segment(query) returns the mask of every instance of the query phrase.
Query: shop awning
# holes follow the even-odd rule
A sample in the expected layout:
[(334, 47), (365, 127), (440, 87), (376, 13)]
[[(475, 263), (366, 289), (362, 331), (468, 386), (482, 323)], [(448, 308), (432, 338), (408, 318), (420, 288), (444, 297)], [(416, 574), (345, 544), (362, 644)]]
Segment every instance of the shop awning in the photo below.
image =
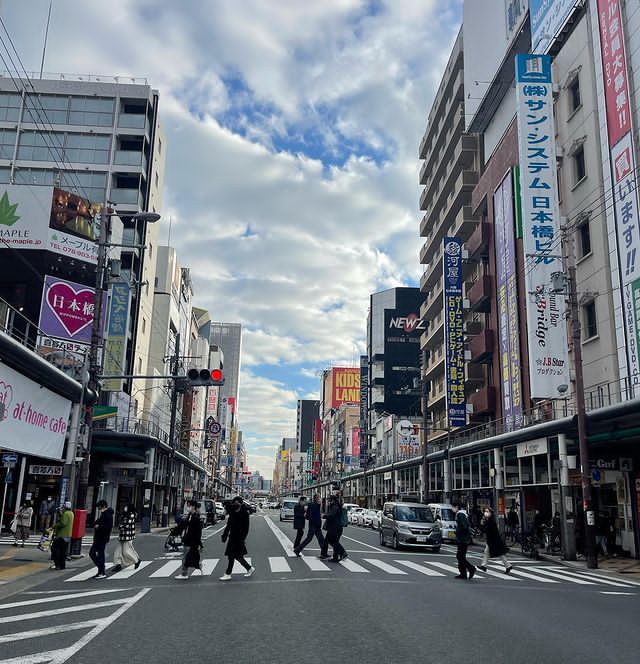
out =
[(118, 408), (114, 406), (94, 406), (92, 416), (94, 421), (99, 420), (104, 420), (110, 417), (117, 416)]

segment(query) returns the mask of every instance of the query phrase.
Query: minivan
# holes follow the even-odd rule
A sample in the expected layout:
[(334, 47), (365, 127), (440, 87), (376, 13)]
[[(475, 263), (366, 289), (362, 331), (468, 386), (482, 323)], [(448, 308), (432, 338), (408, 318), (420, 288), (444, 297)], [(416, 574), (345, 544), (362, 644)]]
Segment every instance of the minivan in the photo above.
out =
[(294, 514), (294, 506), (298, 503), (298, 499), (283, 499), (281, 504), (280, 515), (280, 521), (293, 520)]
[(380, 546), (392, 545), (395, 550), (403, 546), (410, 547), (423, 547), (428, 548), (435, 552), (439, 552), (442, 541), (441, 528), (434, 518), (431, 509), (426, 505), (415, 503), (388, 502), (384, 504), (380, 532)]
[(439, 524), (441, 528), (443, 541), (456, 542), (456, 518), (451, 504), (443, 503), (431, 503), (427, 505), (431, 510), (435, 519)]

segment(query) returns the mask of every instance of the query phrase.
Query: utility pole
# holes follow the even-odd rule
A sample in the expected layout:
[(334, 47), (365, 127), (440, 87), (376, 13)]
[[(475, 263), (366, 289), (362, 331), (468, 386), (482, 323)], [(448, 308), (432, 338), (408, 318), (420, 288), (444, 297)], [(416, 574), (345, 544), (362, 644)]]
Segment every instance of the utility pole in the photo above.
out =
[(171, 470), (174, 463), (176, 422), (178, 394), (175, 377), (178, 375), (178, 371), (180, 359), (180, 332), (176, 336), (174, 354), (171, 360), (170, 373), (174, 378), (171, 382), (171, 401), (170, 418), (169, 443), (171, 450), (167, 459), (165, 490), (163, 512), (163, 527), (168, 526), (169, 517), (171, 485), (170, 487)]

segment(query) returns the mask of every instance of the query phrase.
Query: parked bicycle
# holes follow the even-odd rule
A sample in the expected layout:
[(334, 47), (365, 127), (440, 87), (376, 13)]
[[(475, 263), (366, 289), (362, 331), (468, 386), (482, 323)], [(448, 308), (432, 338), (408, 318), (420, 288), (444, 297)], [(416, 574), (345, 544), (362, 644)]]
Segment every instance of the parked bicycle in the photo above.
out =
[(530, 532), (525, 535), (521, 536), (521, 546), (522, 554), (534, 560), (538, 560), (540, 556), (539, 555), (538, 546), (539, 542), (535, 534)]

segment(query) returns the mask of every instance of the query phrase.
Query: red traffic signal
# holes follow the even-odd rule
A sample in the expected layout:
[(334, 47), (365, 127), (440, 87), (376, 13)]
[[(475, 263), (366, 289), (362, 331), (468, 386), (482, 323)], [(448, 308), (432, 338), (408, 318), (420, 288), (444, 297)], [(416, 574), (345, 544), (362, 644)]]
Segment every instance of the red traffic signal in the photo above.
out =
[(223, 374), (222, 370), (218, 369), (212, 369), (210, 373), (211, 379), (215, 382), (219, 382), (223, 380)]
[(218, 369), (208, 370), (210, 369), (197, 369), (193, 368), (188, 371), (187, 374), (188, 383), (190, 387), (207, 386), (219, 386), (224, 384), (224, 378), (222, 370)]

